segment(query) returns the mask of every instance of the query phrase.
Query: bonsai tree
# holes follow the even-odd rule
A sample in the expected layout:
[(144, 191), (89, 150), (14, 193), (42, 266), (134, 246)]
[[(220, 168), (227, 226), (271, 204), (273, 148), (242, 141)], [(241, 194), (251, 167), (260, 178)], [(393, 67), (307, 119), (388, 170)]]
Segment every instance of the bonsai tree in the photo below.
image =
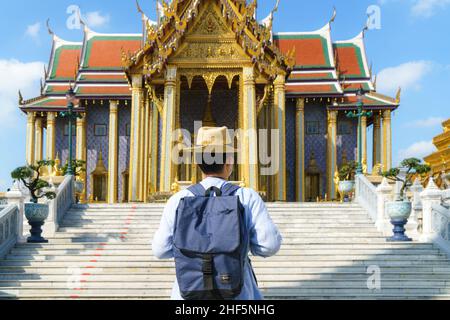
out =
[[(399, 196), (401, 200), (405, 199), (405, 193), (407, 189), (413, 185), (413, 179), (418, 175), (422, 176), (430, 172), (431, 168), (429, 165), (422, 163), (422, 161), (416, 158), (409, 158), (402, 161), (400, 167), (391, 169), (382, 173), (382, 176), (392, 181), (402, 183)], [(406, 174), (401, 174), (403, 169)]]
[(340, 168), (339, 173), (339, 177), (340, 181), (345, 181), (354, 180), (354, 179), (356, 172), (357, 164), (355, 161), (351, 161), (346, 163)]
[(44, 192), (43, 189), (50, 187), (49, 183), (41, 179), (40, 178), (40, 173), (42, 168), (48, 166), (54, 166), (54, 160), (41, 160), (43, 161), (38, 161), (37, 165), (32, 165), (20, 167), (17, 168), (10, 174), (13, 179), (21, 181), (24, 185), (30, 192), (31, 198), (31, 203), (38, 203), (38, 200), (42, 198), (46, 198), (50, 200), (54, 199), (57, 195), (53, 192)]
[[(86, 172), (86, 161), (80, 160), (72, 160), (72, 168), (74, 173), (74, 177), (77, 177), (81, 175), (79, 174)], [(68, 167), (68, 161), (62, 169), (62, 170), (64, 177), (67, 173)]]

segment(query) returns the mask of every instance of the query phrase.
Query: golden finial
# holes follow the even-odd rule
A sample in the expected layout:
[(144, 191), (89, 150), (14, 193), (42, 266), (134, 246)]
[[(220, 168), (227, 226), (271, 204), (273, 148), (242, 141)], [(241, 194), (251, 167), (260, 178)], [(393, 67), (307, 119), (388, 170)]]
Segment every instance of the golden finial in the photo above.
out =
[(401, 92), (402, 90), (400, 86), (399, 88), (396, 95), (396, 104), (400, 104), (401, 100)]
[(374, 89), (376, 92), (377, 88), (377, 75), (375, 75), (373, 83)]

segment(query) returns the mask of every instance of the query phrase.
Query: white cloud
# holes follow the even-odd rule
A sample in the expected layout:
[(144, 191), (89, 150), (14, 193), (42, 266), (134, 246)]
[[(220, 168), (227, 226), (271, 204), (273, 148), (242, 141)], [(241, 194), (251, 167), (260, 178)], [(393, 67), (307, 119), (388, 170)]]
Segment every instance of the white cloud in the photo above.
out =
[(395, 67), (391, 67), (384, 69), (378, 74), (377, 81), (377, 89), (381, 92), (392, 94), (400, 87), (404, 90), (411, 89), (420, 89), (420, 83), (424, 76), (430, 72), (432, 68), (432, 62), (428, 61), (413, 61), (404, 63)]
[(110, 15), (108, 14), (102, 15), (99, 11), (95, 11), (93, 12), (89, 12), (84, 15), (84, 17), (86, 24), (90, 27), (96, 28), (97, 27), (102, 27), (106, 25), (110, 22)]
[(410, 123), (405, 124), (405, 127), (414, 128), (427, 128), (439, 126), (447, 119), (440, 117), (429, 117), (429, 118), (417, 120)]
[(33, 40), (38, 41), (39, 34), (41, 27), (41, 23), (39, 22), (36, 23), (28, 26), (26, 30), (25, 35), (31, 37)]
[(18, 115), (20, 114), (18, 108), (18, 92), (20, 89), (25, 97), (36, 97), (39, 93), (39, 80), (43, 77), (44, 63), (40, 62), (36, 62), (24, 63), (14, 59), (9, 60), (0, 60), (0, 103), (1, 109), (0, 126), (6, 127), (10, 127), (14, 126)]
[(432, 16), (440, 9), (442, 9), (450, 5), (450, 0), (416, 0), (413, 5), (411, 9), (412, 14), (415, 16), (423, 17), (428, 18)]
[(421, 141), (413, 144), (408, 147), (409, 148), (399, 150), (398, 153), (398, 158), (401, 162), (404, 159), (415, 157), (416, 158), (422, 158), (429, 155), (434, 152), (436, 151), (436, 147), (433, 145), (432, 141)]

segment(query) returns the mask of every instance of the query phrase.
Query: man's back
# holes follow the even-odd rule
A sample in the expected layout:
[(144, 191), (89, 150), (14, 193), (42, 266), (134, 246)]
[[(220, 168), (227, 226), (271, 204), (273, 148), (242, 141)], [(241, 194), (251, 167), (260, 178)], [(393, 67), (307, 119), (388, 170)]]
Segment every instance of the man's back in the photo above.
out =
[[(241, 188), (236, 193), (240, 200), (245, 210), (245, 216), (247, 228), (250, 235), (250, 250), (254, 256), (269, 257), (275, 255), (279, 250), (282, 242), (281, 235), (269, 215), (266, 206), (258, 193), (251, 189)], [(185, 197), (192, 197), (193, 195), (189, 190), (183, 190), (175, 195), (170, 199), (165, 207), (159, 230), (156, 232), (152, 246), (154, 255), (160, 259), (169, 259), (173, 258), (173, 239), (176, 213), (180, 200)], [(263, 298), (257, 286), (250, 263), (247, 261), (245, 269), (244, 286), (240, 295), (236, 300), (259, 300)], [(201, 183), (206, 190), (213, 186), (220, 189), (227, 181), (217, 178), (208, 177)], [(172, 299), (182, 300), (177, 281), (173, 287)]]

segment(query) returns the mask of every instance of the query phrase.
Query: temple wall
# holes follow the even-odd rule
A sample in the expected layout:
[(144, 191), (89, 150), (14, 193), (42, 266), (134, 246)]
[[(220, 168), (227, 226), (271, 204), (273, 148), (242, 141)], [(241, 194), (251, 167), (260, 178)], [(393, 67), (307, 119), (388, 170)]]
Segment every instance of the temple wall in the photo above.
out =
[(296, 175), (296, 104), (295, 100), (289, 99), (286, 102), (286, 150), (287, 190), (287, 201), (291, 202), (295, 202), (296, 198), (296, 183), (295, 179)]
[[(326, 137), (327, 133), (327, 113), (325, 105), (319, 104), (307, 104), (305, 107), (305, 170), (307, 171), (312, 152), (314, 152), (318, 167), (319, 167), (321, 175), (320, 192), (323, 198), (326, 192), (326, 185), (327, 179), (326, 174), (327, 152), (327, 141)], [(308, 127), (308, 122), (315, 123), (314, 126), (317, 126), (318, 131), (314, 134), (309, 134), (306, 131)]]
[[(347, 119), (345, 112), (340, 112), (338, 118), (338, 124), (337, 147), (337, 155), (338, 167), (342, 167), (342, 158), (344, 151), (347, 157), (347, 161), (356, 161), (357, 157), (356, 155), (357, 149), (357, 137), (358, 129), (357, 125), (358, 123), (357, 119)], [(338, 128), (341, 126), (341, 129)]]
[[(86, 120), (87, 130), (86, 134), (87, 136), (86, 140), (87, 150), (87, 195), (90, 196), (92, 192), (91, 179), (90, 175), (95, 170), (97, 163), (99, 152), (102, 152), (104, 166), (108, 169), (109, 135), (109, 104), (100, 105), (98, 102), (94, 105), (88, 105), (86, 114), (87, 118)], [(94, 129), (96, 125), (102, 125), (106, 126), (106, 136), (95, 136)]]
[[(194, 122), (202, 120), (205, 114), (208, 98), (208, 93), (206, 89), (204, 90), (183, 90), (181, 93), (180, 105), (181, 127), (192, 133), (194, 132)], [(238, 92), (235, 88), (231, 90), (213, 90), (212, 99), (212, 111), (214, 119), (217, 123), (218, 126), (226, 126), (229, 128), (236, 128), (237, 117), (238, 113)]]
[(119, 125), (118, 132), (119, 137), (118, 172), (118, 196), (119, 202), (124, 202), (124, 186), (125, 182), (123, 173), (129, 168), (130, 150), (130, 139), (129, 132), (127, 132), (127, 127), (131, 126), (131, 108), (129, 103), (127, 107), (121, 104), (119, 108), (118, 118), (119, 116), (118, 125)]
[[(68, 153), (69, 155), (68, 146), (68, 136), (64, 134), (65, 127), (68, 123), (68, 120), (59, 116), (56, 119), (56, 143), (55, 141), (56, 147), (56, 153), (58, 154), (61, 161), (61, 166), (65, 165), (68, 159)], [(73, 131), (72, 144), (73, 148), (72, 152), (72, 156), (75, 160), (76, 150), (76, 131), (77, 130)]]

